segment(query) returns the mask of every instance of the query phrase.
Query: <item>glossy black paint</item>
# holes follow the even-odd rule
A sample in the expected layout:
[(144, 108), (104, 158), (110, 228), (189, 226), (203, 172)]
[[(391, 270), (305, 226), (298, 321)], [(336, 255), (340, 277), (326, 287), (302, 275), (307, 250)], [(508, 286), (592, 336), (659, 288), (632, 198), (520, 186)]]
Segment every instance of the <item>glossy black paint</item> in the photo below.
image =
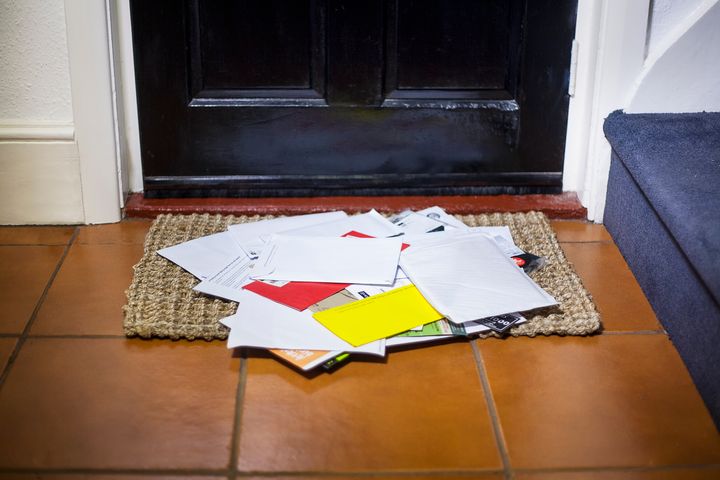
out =
[(188, 0), (181, 2), (131, 0), (141, 141), (146, 196), (387, 194), (540, 193), (560, 192), (567, 109), (567, 81), (571, 40), (574, 33), (575, 0), (486, 0), (254, 0), (245, 2)]

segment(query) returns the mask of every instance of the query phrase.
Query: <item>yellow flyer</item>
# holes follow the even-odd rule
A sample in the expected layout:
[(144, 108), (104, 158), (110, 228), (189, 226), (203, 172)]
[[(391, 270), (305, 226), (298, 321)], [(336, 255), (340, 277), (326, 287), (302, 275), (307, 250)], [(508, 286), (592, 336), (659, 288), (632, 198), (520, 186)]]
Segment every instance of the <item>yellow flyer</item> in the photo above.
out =
[(415, 327), (439, 320), (444, 316), (435, 310), (425, 299), (414, 285), (408, 285), (344, 305), (315, 313), (313, 317), (336, 335), (354, 346), (358, 346), (403, 332)]

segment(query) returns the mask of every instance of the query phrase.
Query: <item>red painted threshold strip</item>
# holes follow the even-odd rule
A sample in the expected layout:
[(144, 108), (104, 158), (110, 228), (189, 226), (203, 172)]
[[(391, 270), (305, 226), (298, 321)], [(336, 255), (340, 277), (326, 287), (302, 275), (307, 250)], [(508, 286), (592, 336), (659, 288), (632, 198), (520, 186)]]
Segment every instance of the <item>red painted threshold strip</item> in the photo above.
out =
[(508, 195), (486, 196), (377, 196), (351, 197), (347, 196), (327, 197), (283, 198), (195, 198), (145, 199), (142, 193), (131, 193), (125, 207), (125, 216), (131, 217), (153, 218), (160, 214), (171, 213), (176, 214), (211, 213), (241, 215), (286, 215), (321, 212), (335, 210), (343, 210), (349, 213), (366, 211), (374, 208), (382, 212), (396, 212), (405, 209), (417, 210), (437, 205), (454, 214), (473, 214), (495, 212), (515, 212), (542, 211), (551, 218), (576, 219), (586, 219), (587, 212), (574, 192), (566, 192), (558, 195)]

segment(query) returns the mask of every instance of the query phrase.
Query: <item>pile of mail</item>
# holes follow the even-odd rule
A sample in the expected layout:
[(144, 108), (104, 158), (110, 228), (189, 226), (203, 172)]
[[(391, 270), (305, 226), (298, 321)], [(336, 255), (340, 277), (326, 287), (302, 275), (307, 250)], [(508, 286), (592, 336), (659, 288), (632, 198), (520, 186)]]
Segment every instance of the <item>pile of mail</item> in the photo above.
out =
[(229, 226), (228, 230), (157, 251), (201, 280), (193, 289), (208, 295), (238, 302), (237, 313), (220, 321), (229, 328), (228, 347), (264, 348), (303, 371), (320, 366), (328, 369), (354, 354), (384, 356), (387, 348), (491, 331), (503, 332), (511, 326), (525, 321), (521, 312), (558, 303), (526, 274), (528, 270), (542, 267), (543, 259), (517, 248), (508, 227), (469, 227), (437, 206), (416, 212), (405, 211), (388, 219), (374, 211), (351, 216), (341, 211), (285, 217)]

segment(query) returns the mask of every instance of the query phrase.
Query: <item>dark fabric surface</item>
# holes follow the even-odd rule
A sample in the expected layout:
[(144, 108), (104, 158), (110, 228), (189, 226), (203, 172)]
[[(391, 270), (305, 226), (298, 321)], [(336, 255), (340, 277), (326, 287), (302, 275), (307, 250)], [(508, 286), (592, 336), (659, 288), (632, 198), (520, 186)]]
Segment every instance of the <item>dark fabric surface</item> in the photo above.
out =
[(628, 170), (659, 216), (709, 289), (716, 301), (720, 305), (720, 113), (662, 114), (626, 114), (614, 111), (605, 122), (605, 133), (613, 149)]
[(617, 156), (613, 155), (610, 173), (604, 221), (606, 227), (613, 237), (685, 363), (716, 424), (720, 430), (720, 333), (720, 308), (707, 287), (685, 255), (671, 232), (661, 220), (646, 197)]

